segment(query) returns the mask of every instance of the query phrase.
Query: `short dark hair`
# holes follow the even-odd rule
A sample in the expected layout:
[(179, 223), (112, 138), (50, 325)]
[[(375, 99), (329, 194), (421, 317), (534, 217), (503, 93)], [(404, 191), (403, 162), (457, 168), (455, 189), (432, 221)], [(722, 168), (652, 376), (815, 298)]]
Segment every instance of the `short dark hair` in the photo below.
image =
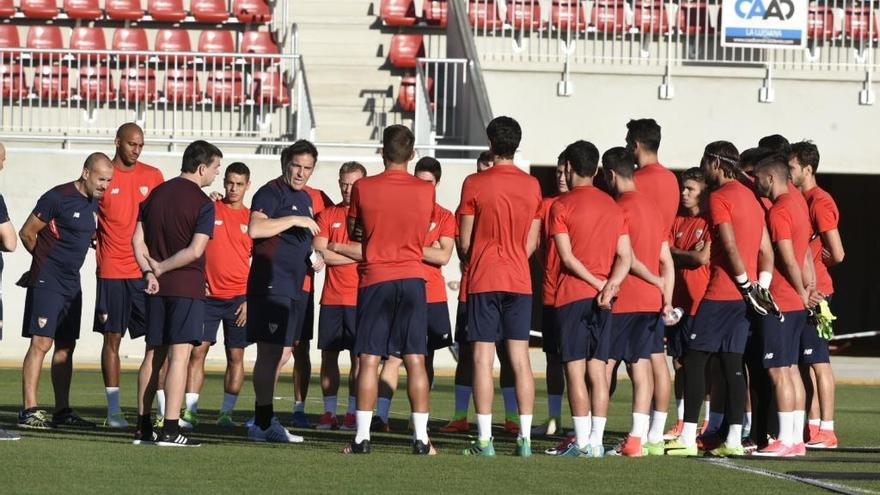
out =
[(739, 164), (740, 156), (736, 147), (730, 141), (716, 141), (708, 144), (704, 149), (703, 160), (714, 159), (718, 161), (723, 173), (726, 178), (737, 178), (741, 172)]
[(103, 159), (110, 163), (111, 159), (104, 153), (100, 152), (94, 152), (87, 156), (86, 160), (84, 161), (83, 168), (91, 171), (94, 170), (95, 166), (100, 159)]
[(776, 178), (783, 181), (787, 181), (789, 177), (788, 159), (787, 156), (781, 153), (773, 153), (761, 159), (755, 166), (755, 172), (765, 170), (770, 173)]
[(558, 155), (557, 160), (557, 167), (566, 165), (565, 150), (564, 150)]
[(395, 163), (402, 163), (407, 161), (412, 157), (415, 138), (411, 130), (405, 126), (399, 124), (395, 124), (385, 128), (383, 132), (383, 156), (386, 162)]
[(520, 126), (516, 120), (510, 117), (505, 116), (501, 116), (493, 119), (488, 125), (486, 132), (491, 148), (491, 150), (495, 157), (506, 158), (512, 158), (519, 147), (522, 136), (522, 131)]
[(339, 173), (340, 176), (346, 174), (356, 172), (361, 172), (362, 176), (366, 176), (367, 174), (366, 168), (360, 163), (356, 161), (349, 161), (343, 163), (340, 168)]
[(630, 150), (624, 147), (614, 147), (609, 149), (603, 154), (601, 159), (603, 169), (606, 174), (612, 171), (624, 178), (632, 178), (635, 170), (635, 166), (633, 154)]
[(207, 165), (211, 163), (215, 157), (223, 157), (222, 152), (215, 146), (203, 140), (197, 140), (189, 144), (185, 150), (183, 155), (182, 162), (181, 171), (185, 173), (195, 173), (198, 169), (199, 165)]
[(812, 169), (812, 172), (815, 174), (819, 166), (820, 156), (817, 146), (810, 141), (806, 140), (791, 144), (789, 158), (796, 158), (802, 169), (809, 165)]
[(563, 152), (562, 156), (565, 162), (569, 164), (574, 172), (581, 177), (593, 177), (596, 173), (598, 167), (599, 157), (599, 151), (595, 145), (585, 140), (579, 140), (568, 145)]
[(228, 178), (229, 174), (236, 174), (245, 176), (247, 181), (250, 181), (250, 170), (244, 163), (240, 162), (234, 162), (227, 166), (224, 175), (224, 179)]
[(767, 149), (777, 153), (781, 153), (787, 156), (790, 152), (791, 146), (788, 140), (783, 136), (778, 134), (774, 134), (763, 137), (759, 140), (758, 145), (759, 147)]
[(661, 140), (661, 127), (654, 119), (648, 118), (642, 119), (632, 119), (626, 124), (627, 130), (626, 141), (628, 145), (632, 146), (637, 142), (641, 143), (648, 151), (654, 152), (658, 151)]
[(318, 151), (314, 144), (307, 140), (302, 139), (296, 141), (281, 152), (281, 162), (282, 168), (288, 166), (292, 160), (294, 156), (305, 154), (311, 155), (315, 162), (317, 162), (318, 156)]
[(773, 153), (771, 150), (760, 147), (754, 147), (743, 151), (740, 155), (740, 160), (739, 160), (741, 168), (746, 168), (747, 165), (753, 166), (759, 162), (760, 160), (768, 155)]
[(681, 179), (682, 185), (686, 180), (691, 180), (702, 184), (703, 185), (707, 184), (706, 178), (701, 168), (697, 167), (693, 167), (683, 171), (681, 174)]
[(431, 173), (434, 177), (436, 182), (439, 183), (442, 175), (442, 169), (439, 161), (432, 157), (427, 156), (419, 159), (414, 168), (414, 173), (425, 172)]
[(482, 163), (485, 164), (493, 163), (494, 159), (494, 154), (490, 151), (484, 151), (480, 153), (477, 159), (478, 164)]

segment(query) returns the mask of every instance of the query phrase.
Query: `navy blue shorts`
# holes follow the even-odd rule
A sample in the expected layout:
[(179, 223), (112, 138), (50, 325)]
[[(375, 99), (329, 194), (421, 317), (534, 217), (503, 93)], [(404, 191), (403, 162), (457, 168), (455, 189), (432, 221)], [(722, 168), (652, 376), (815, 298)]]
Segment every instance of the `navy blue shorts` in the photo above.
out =
[(447, 302), (440, 302), (438, 303), (427, 303), (427, 310), (428, 342), (428, 350), (433, 351), (451, 346), (453, 342), (453, 338)]
[(784, 318), (784, 323), (772, 316), (765, 316), (761, 318), (758, 327), (761, 339), (763, 355), (762, 361), (765, 368), (776, 368), (797, 365), (799, 361), (801, 339), (807, 320), (807, 313), (805, 309), (800, 311), (783, 312)]
[(203, 331), (205, 319), (205, 300), (197, 299), (167, 296), (147, 295), (145, 300), (147, 313), (147, 326), (146, 343), (151, 346), (166, 346), (176, 344), (190, 343), (194, 345), (200, 345), (203, 340)]
[(314, 292), (309, 292), (306, 298), (298, 301), (297, 309), (299, 314), (301, 328), (299, 336), (299, 345), (309, 346), (309, 342), (314, 339), (314, 316), (315, 312), (314, 297)]
[(667, 326), (665, 330), (666, 342), (666, 351), (669, 356), (675, 358), (683, 357), (688, 348), (689, 337), (692, 331), (694, 320), (693, 316), (685, 314), (681, 318), (678, 323), (672, 326)]
[(518, 294), (506, 292), (484, 292), (486, 293), (469, 294), (467, 302), (468, 330), (468, 340), (472, 342), (498, 342), (504, 340), (529, 340), (530, 334), (532, 294)]
[(27, 288), (22, 331), (22, 336), (26, 338), (37, 336), (49, 337), (62, 342), (73, 342), (79, 338), (82, 307), (82, 293), (80, 292), (73, 296), (68, 296), (49, 290), (38, 288)]
[(223, 323), (224, 335), (224, 345), (228, 348), (244, 348), (248, 346), (246, 326), (236, 326), (236, 313), (239, 307), (246, 302), (246, 296), (241, 295), (227, 299), (223, 299), (210, 297), (205, 300), (205, 318), (202, 342), (216, 343), (218, 330), (221, 322)]
[(318, 333), (318, 348), (322, 350), (335, 351), (349, 350), (353, 349), (356, 337), (356, 328), (357, 306), (331, 305), (321, 305), (319, 314)]
[(805, 364), (830, 363), (830, 357), (828, 341), (819, 336), (816, 326), (808, 321), (802, 333), (800, 344), (800, 351), (799, 364)]
[(719, 352), (743, 354), (745, 350), (751, 324), (745, 302), (741, 300), (726, 301), (704, 300), (700, 304), (696, 312), (686, 348), (710, 353)]
[(654, 350), (658, 333), (661, 340), (664, 333), (664, 328), (661, 316), (656, 312), (634, 312), (632, 313), (618, 313), (613, 315), (613, 328), (610, 347), (609, 358), (628, 363), (634, 363), (641, 359), (649, 359)]
[(145, 289), (146, 285), (143, 279), (110, 279), (98, 278), (96, 285), (96, 298), (93, 331), (101, 333), (120, 333), (124, 335), (126, 328), (132, 338), (138, 338), (146, 334), (147, 329), (145, 300), (146, 296)]
[(467, 338), (467, 306), (466, 302), (458, 301), (456, 313), (455, 332), (454, 341), (460, 343), (465, 343), (470, 341)]
[(542, 348), (543, 352), (551, 354), (560, 354), (560, 337), (559, 335), (561, 322), (556, 320), (557, 308), (550, 305), (542, 305)]
[(289, 347), (299, 341), (304, 308), (306, 304), (304, 299), (299, 301), (283, 295), (247, 295), (248, 307), (247, 338), (249, 342), (279, 345)]
[(354, 350), (356, 355), (365, 354), (386, 357), (394, 355), (419, 354), (427, 355), (427, 308), (425, 282), (421, 277), (382, 282), (358, 289), (357, 316), (357, 335)]
[(604, 362), (608, 360), (611, 345), (612, 317), (610, 310), (599, 308), (595, 303), (594, 298), (575, 301), (557, 308), (555, 312), (558, 327), (559, 353), (563, 362), (567, 362), (585, 359), (596, 359)]

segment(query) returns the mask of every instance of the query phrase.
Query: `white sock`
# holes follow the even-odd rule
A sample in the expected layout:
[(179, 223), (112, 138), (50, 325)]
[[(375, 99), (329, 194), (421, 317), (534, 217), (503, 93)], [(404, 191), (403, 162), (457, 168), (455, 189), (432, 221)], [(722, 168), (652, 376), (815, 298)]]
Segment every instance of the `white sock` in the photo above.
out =
[(723, 422), (724, 418), (724, 412), (719, 412), (711, 411), (709, 415), (709, 423), (706, 432), (715, 432), (719, 430)]
[(119, 387), (105, 387), (105, 393), (107, 398), (108, 408), (108, 416), (119, 413), (121, 412), (119, 396), (120, 391)]
[(529, 440), (532, 426), (533, 416), (532, 414), (519, 414), (519, 421), (520, 427), (519, 436), (525, 439)]
[(820, 429), (823, 430), (830, 431), (834, 431), (834, 421), (832, 420), (830, 421), (821, 421), (820, 425)]
[(379, 397), (377, 401), (377, 415), (384, 423), (388, 423), (388, 419), (390, 408), (391, 402), (391, 398)]
[(491, 439), (492, 435), (491, 428), (492, 424), (492, 414), (476, 414), (478, 430), (478, 439), (481, 441), (487, 441)]
[(302, 401), (295, 401), (293, 412), (304, 412), (305, 406), (304, 402)]
[(346, 414), (355, 414), (356, 410), (356, 397), (352, 396), (348, 396), (348, 403), (347, 407)]
[(703, 414), (704, 422), (707, 421), (710, 415), (711, 402), (707, 400), (708, 401), (704, 401), (703, 406)]
[(356, 421), (357, 429), (355, 439), (355, 443), (359, 443), (365, 440), (370, 440), (370, 429), (373, 413), (372, 411), (364, 411), (356, 410)]
[(633, 437), (637, 437), (644, 440), (644, 433), (647, 431), (650, 419), (650, 417), (648, 414), (638, 413), (632, 413), (632, 418), (631, 429), (629, 435)]
[(193, 413), (197, 413), (198, 407), (199, 393), (185, 393), (185, 404), (186, 410)]
[(221, 412), (231, 412), (234, 408), (237, 401), (238, 395), (236, 394), (224, 393), (224, 397), (221, 409)]
[(650, 424), (650, 428), (647, 437), (649, 443), (656, 443), (662, 441), (664, 433), (666, 420), (669, 413), (653, 410)]
[(428, 438), (427, 427), (429, 416), (429, 412), (422, 413), (412, 412), (412, 419), (414, 432), (413, 436), (414, 440), (419, 440), (425, 443), (428, 443)]
[(731, 424), (729, 427), (728, 434), (725, 443), (727, 447), (737, 447), (741, 446), (742, 434), (743, 426), (739, 425)]
[(590, 420), (585, 416), (578, 417), (573, 415), (572, 419), (574, 424), (575, 435), (578, 448), (582, 449), (590, 443), (591, 434), (590, 429)]
[(682, 431), (679, 439), (684, 446), (689, 447), (696, 445), (697, 427), (696, 423), (683, 422)]
[(518, 406), (514, 387), (504, 387), (501, 388), (503, 399), (505, 413), (505, 417), (512, 417), (518, 414)]
[(548, 395), (548, 416), (552, 418), (561, 418), (562, 400), (562, 395)]
[(607, 418), (603, 417), (599, 417), (593, 416), (591, 419), (591, 425), (592, 425), (589, 442), (591, 446), (601, 446), (603, 443), (604, 431), (607, 420)]
[(817, 418), (818, 419), (810, 419), (808, 420), (808, 424), (811, 426), (817, 427), (821, 427), (821, 420)]
[(455, 409), (454, 409), (456, 420), (463, 414), (466, 419), (472, 393), (472, 386), (455, 385), (454, 390), (455, 388)]
[(337, 403), (337, 396), (333, 395), (334, 396), (324, 396), (323, 398), (324, 408), (325, 412), (330, 412), (334, 416), (336, 415)]
[(165, 395), (164, 390), (156, 390), (157, 410), (157, 415), (161, 417), (165, 417)]
[(743, 421), (742, 426), (743, 431), (750, 431), (752, 422), (752, 413), (750, 412), (745, 412), (743, 417)]
[(792, 431), (794, 444), (800, 444), (804, 443), (804, 435), (803, 435), (805, 423), (805, 410), (794, 410), (793, 413), (793, 427)]
[(679, 399), (678, 401), (677, 399), (677, 420), (679, 421), (683, 421), (684, 415), (684, 401), (683, 399)]
[(793, 443), (793, 437), (794, 412), (778, 412), (779, 434), (778, 440), (785, 446), (791, 446)]

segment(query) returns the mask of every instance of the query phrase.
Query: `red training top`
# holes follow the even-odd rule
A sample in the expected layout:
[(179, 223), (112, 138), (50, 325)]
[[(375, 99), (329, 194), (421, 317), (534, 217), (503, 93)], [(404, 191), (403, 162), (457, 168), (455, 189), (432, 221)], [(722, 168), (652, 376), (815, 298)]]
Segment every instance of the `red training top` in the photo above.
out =
[[(664, 228), (663, 218), (654, 201), (647, 195), (638, 191), (631, 191), (621, 194), (617, 201), (625, 216), (634, 256), (644, 264), (651, 273), (659, 274), (659, 259), (662, 243), (668, 239), (669, 231)], [(622, 282), (616, 302), (613, 307), (613, 314), (641, 312), (660, 312), (662, 308), (662, 294), (660, 288), (630, 273)]]
[(638, 168), (634, 174), (634, 178), (637, 190), (646, 195), (654, 201), (659, 208), (666, 234), (671, 232), (673, 222), (678, 211), (680, 196), (680, 190), (677, 177), (673, 172), (658, 163), (653, 163)]
[[(673, 306), (682, 308), (689, 315), (695, 315), (700, 302), (705, 294), (709, 281), (709, 264), (693, 268), (677, 268), (675, 272), (675, 284), (672, 301)], [(698, 242), (708, 242), (711, 238), (709, 225), (705, 216), (700, 215), (696, 216), (677, 216), (673, 224), (672, 237), (672, 247), (686, 251), (694, 251)]]
[[(357, 263), (344, 264), (346, 265), (326, 266), (326, 275), (320, 303), (326, 305), (356, 306), (358, 282)], [(349, 211), (349, 206), (340, 205), (328, 207), (318, 215), (317, 220), (320, 231), (316, 236), (325, 238), (330, 243), (337, 243), (346, 244), (350, 242), (347, 225), (347, 219)]]
[[(790, 240), (793, 246), (795, 259), (800, 267), (803, 263), (809, 245), (810, 233), (810, 224), (807, 212), (802, 209), (793, 194), (785, 193), (777, 198), (768, 214), (768, 222), (771, 241), (775, 244), (782, 240)], [(796, 289), (783, 274), (780, 269), (784, 264), (781, 256), (775, 256), (775, 266), (773, 278), (770, 287), (770, 291), (782, 312), (804, 310), (804, 304)]]
[(541, 205), (542, 229), (542, 243), (544, 247), (544, 256), (542, 296), (542, 304), (545, 306), (555, 306), (555, 301), (557, 288), (561, 267), (560, 260), (553, 235), (551, 233), (551, 207), (560, 196), (543, 198)]
[[(429, 246), (443, 237), (454, 239), (456, 231), (456, 224), (452, 213), (438, 204), (435, 204), (428, 233), (425, 242), (425, 246)], [(447, 299), (445, 280), (440, 266), (434, 265), (423, 261), (424, 268), (425, 268), (427, 303), (445, 303)]]
[(247, 232), (250, 214), (249, 208), (245, 207), (234, 209), (221, 201), (214, 201), (215, 215), (213, 236), (207, 245), (205, 253), (206, 263), (207, 295), (214, 298), (227, 299), (246, 294), (247, 283), (250, 265), (250, 259), (253, 242)]
[(822, 294), (831, 295), (834, 290), (832, 280), (821, 254), (823, 248), (821, 234), (838, 228), (839, 216), (839, 210), (833, 198), (829, 193), (817, 186), (804, 193), (812, 228), (812, 234), (810, 246), (813, 254), (816, 274), (816, 287)]

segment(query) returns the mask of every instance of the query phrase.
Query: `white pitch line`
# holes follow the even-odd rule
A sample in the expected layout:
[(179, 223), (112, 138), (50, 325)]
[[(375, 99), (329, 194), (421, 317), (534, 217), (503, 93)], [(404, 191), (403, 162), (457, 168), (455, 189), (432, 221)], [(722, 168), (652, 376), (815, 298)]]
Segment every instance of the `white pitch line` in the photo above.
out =
[(734, 463), (728, 459), (718, 458), (697, 458), (698, 461), (704, 462), (726, 468), (765, 476), (773, 478), (803, 483), (841, 494), (847, 495), (876, 494), (877, 492), (870, 490), (847, 486), (793, 475)]

